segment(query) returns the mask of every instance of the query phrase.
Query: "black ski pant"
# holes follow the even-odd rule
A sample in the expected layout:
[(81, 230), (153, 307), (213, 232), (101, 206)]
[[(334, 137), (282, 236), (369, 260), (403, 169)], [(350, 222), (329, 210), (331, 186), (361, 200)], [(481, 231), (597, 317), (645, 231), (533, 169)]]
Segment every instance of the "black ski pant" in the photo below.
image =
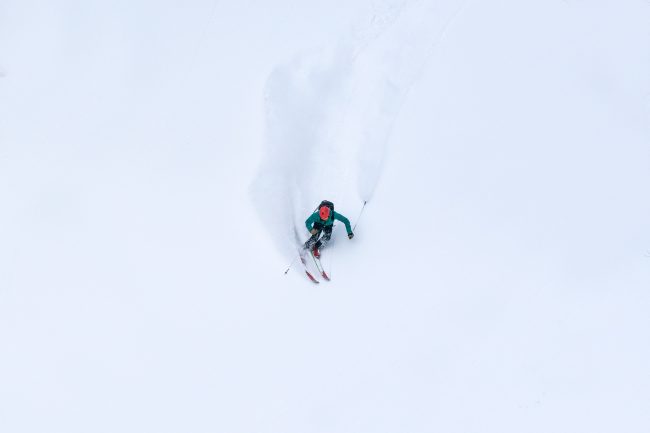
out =
[[(309, 250), (315, 246), (318, 250), (319, 249), (330, 241), (332, 233), (333, 225), (325, 226), (320, 223), (314, 223), (313, 229), (319, 230), (308, 239), (304, 245), (304, 249)], [(319, 240), (320, 234), (324, 235)]]

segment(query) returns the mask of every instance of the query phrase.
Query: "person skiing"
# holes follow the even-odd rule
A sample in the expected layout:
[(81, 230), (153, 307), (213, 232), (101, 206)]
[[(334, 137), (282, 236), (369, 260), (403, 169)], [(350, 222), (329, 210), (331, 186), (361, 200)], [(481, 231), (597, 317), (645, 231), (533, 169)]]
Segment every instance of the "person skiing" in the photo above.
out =
[[(334, 206), (331, 201), (323, 200), (317, 209), (305, 222), (307, 230), (310, 232), (311, 236), (302, 247), (306, 250), (311, 250), (315, 258), (320, 258), (319, 249), (327, 243), (331, 238), (334, 220), (341, 221), (345, 226), (349, 239), (353, 239), (354, 235), (349, 220), (341, 214), (334, 211)], [(320, 236), (322, 232), (323, 236)]]

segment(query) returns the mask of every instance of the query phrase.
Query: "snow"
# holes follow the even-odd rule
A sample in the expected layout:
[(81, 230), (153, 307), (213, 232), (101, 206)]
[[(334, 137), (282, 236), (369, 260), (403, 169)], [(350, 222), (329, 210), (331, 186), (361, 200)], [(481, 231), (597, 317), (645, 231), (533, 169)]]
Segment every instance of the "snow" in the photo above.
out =
[[(650, 106), (650, 3), (642, 1), (380, 0), (313, 2), (119, 1), (104, 3), (6, 1), (0, 7), (0, 416), (0, 432), (433, 432), (647, 432), (650, 428), (650, 327), (649, 130)], [(294, 226), (305, 240), (304, 221), (321, 199), (330, 199), (355, 224), (364, 200), (369, 200), (352, 241), (339, 224), (322, 260), (333, 280), (312, 286), (295, 263), (288, 275), (282, 274), (295, 255)]]

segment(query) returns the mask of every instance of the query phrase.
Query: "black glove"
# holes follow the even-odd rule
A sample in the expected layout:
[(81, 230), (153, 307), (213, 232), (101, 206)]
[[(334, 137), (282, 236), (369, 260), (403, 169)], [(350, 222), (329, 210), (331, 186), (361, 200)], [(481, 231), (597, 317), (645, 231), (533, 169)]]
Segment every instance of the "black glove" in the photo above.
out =
[(348, 236), (349, 239), (352, 239), (354, 237), (354, 233), (349, 233)]

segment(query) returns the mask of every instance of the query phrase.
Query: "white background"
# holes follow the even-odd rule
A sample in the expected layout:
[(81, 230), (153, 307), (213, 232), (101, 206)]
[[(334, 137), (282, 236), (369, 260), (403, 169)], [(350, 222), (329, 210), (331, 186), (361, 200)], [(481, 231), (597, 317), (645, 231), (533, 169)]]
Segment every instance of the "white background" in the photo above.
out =
[[(107, 2), (4, 0), (0, 3), (0, 431), (5, 432), (514, 432), (646, 432), (650, 430), (650, 200), (650, 3), (641, 0), (339, 1), (117, 1)], [(355, 223), (364, 199), (370, 199), (351, 242), (339, 226), (322, 256), (333, 282), (310, 284), (296, 265), (284, 276), (294, 251), (293, 227), (306, 239), (303, 221), (325, 197)]]

